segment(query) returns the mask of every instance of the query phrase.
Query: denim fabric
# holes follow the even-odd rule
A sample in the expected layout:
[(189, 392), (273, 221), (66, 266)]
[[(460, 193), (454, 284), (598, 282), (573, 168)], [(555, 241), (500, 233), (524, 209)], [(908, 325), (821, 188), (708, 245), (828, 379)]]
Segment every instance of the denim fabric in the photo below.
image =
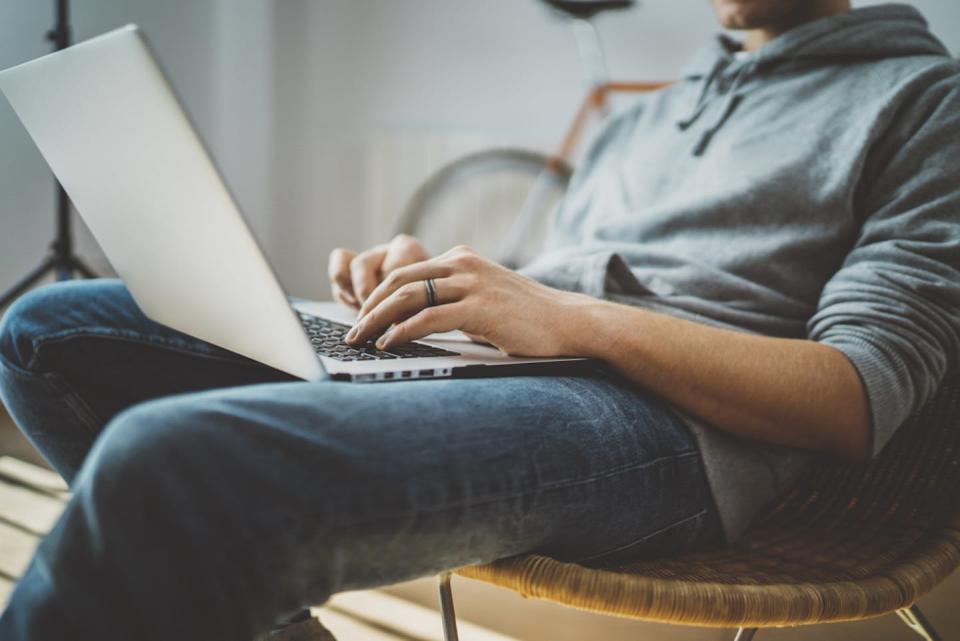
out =
[(303, 382), (148, 321), (118, 281), (94, 281), (50, 286), (23, 297), (5, 316), (0, 333), (0, 394), (20, 428), (71, 484), (74, 496), (54, 529), (44, 540), (0, 620), (0, 638), (6, 641), (82, 639), (235, 641), (253, 638), (283, 615), (342, 590), (373, 587), (533, 550), (563, 559), (606, 563), (715, 545), (723, 538), (696, 444), (688, 429), (657, 399), (595, 365), (569, 376), (412, 381), (365, 385), (334, 382)]

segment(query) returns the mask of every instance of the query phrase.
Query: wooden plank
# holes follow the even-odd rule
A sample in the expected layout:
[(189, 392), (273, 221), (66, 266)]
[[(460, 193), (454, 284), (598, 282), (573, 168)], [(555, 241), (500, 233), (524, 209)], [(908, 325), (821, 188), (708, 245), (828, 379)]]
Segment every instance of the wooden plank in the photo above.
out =
[(47, 495), (19, 486), (0, 481), (0, 519), (27, 529), (36, 534), (44, 534), (50, 530), (60, 515), (64, 507), (62, 502)]
[(33, 488), (59, 495), (67, 495), (69, 490), (66, 484), (60, 476), (52, 471), (9, 456), (0, 456), (0, 476)]
[[(376, 591), (344, 592), (334, 596), (326, 607), (382, 629), (394, 631), (400, 636), (424, 641), (443, 641), (442, 619), (439, 612), (397, 597)], [(516, 641), (512, 638), (492, 631), (467, 621), (459, 620), (458, 627), (462, 637), (471, 641)]]
[(0, 522), (0, 572), (11, 577), (19, 577), (26, 568), (39, 542), (38, 537), (30, 535)]
[(318, 617), (323, 624), (337, 639), (345, 641), (409, 641), (409, 637), (399, 637), (386, 631), (369, 626), (349, 616), (327, 607), (311, 609), (314, 615)]

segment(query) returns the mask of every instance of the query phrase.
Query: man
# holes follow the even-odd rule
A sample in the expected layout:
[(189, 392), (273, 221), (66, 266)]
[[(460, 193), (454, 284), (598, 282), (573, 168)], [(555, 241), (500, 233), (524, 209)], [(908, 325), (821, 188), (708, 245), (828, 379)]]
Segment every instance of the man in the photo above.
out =
[[(431, 259), (414, 239), (404, 237), (360, 255), (340, 249), (330, 259), (335, 296), (360, 311), (350, 342), (376, 340), (382, 348), (455, 327), (514, 354), (590, 356), (598, 363), (568, 376), (389, 383), (375, 386), (300, 382), (147, 321), (118, 283), (87, 282), (39, 289), (8, 311), (0, 338), (0, 388), (12, 416), (73, 488), (74, 498), (38, 552), (0, 621), (0, 637), (6, 639), (249, 639), (286, 614), (342, 590), (374, 586), (533, 550), (567, 559), (604, 561), (702, 548), (736, 538), (759, 507), (787, 488), (810, 455), (868, 458), (934, 393), (958, 354), (960, 325), (960, 71), (914, 9), (894, 5), (852, 10), (845, 0), (712, 0), (723, 27), (746, 30), (742, 46), (723, 36), (706, 47), (680, 81), (615, 119), (597, 139), (557, 215), (548, 248), (521, 276), (460, 247)], [(440, 304), (428, 307), (424, 281), (433, 279)]]

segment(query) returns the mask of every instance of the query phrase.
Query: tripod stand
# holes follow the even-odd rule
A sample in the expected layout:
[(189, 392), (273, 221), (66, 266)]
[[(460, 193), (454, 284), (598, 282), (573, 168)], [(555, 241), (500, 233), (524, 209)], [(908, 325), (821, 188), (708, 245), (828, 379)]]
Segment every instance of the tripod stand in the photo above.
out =
[[(50, 254), (41, 264), (0, 295), (0, 310), (5, 307), (48, 274), (53, 272), (58, 280), (67, 280), (73, 278), (76, 273), (87, 278), (93, 278), (97, 275), (74, 254), (71, 222), (70, 200), (62, 186), (57, 181), (56, 234), (50, 246)], [(56, 0), (56, 22), (54, 28), (45, 35), (54, 45), (54, 50), (58, 51), (69, 46), (71, 42), (71, 29), (69, 23), (69, 11), (68, 0)]]

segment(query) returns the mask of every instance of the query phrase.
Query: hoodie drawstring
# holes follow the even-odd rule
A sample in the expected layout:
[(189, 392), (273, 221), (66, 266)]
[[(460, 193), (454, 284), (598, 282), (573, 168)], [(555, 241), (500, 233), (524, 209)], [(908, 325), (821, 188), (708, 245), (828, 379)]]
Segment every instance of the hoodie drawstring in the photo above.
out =
[[(699, 156), (703, 154), (715, 134), (723, 125), (736, 108), (744, 96), (739, 90), (744, 80), (756, 67), (756, 62), (750, 62), (739, 71), (726, 95), (726, 99), (715, 122), (703, 132), (692, 150), (692, 156)], [(702, 99), (708, 90), (706, 82), (698, 106), (691, 116), (677, 123), (680, 130), (685, 130), (705, 111), (708, 101)], [(708, 78), (708, 82), (712, 82), (716, 74), (712, 73)], [(713, 69), (718, 69), (720, 65), (716, 65)]]
[(714, 124), (703, 132), (692, 151), (692, 156), (699, 156), (703, 154), (713, 136), (722, 126), (726, 120), (739, 103), (743, 96), (742, 94), (731, 92), (728, 96), (720, 115)]
[(727, 66), (728, 62), (722, 59), (718, 59), (714, 63), (704, 81), (697, 99), (690, 114), (686, 117), (676, 123), (679, 129), (685, 130), (695, 122), (702, 114), (708, 103), (706, 99), (708, 91), (721, 70)]

